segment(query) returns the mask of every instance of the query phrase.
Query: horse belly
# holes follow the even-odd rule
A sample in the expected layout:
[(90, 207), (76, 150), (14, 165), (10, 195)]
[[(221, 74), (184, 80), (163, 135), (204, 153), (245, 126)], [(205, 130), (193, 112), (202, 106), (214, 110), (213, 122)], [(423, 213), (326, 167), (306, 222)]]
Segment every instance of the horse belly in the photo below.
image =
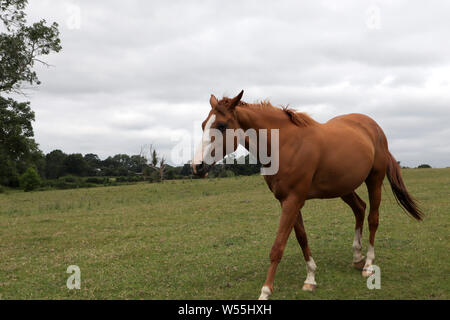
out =
[(373, 146), (368, 139), (351, 139), (343, 144), (342, 140), (334, 146), (329, 147), (318, 167), (314, 176), (308, 197), (311, 198), (330, 198), (339, 197), (350, 193), (360, 186), (368, 176), (373, 165), (375, 152)]

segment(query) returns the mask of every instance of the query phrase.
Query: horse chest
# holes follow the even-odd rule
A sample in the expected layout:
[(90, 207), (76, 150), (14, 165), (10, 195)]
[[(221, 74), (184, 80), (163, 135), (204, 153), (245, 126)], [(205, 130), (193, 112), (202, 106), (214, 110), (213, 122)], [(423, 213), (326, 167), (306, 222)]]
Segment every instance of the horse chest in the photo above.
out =
[(287, 178), (283, 179), (277, 175), (266, 175), (268, 176), (264, 176), (264, 178), (269, 188), (274, 195), (276, 199), (280, 200), (280, 201), (284, 199), (291, 193), (292, 193), (292, 189), (294, 188)]

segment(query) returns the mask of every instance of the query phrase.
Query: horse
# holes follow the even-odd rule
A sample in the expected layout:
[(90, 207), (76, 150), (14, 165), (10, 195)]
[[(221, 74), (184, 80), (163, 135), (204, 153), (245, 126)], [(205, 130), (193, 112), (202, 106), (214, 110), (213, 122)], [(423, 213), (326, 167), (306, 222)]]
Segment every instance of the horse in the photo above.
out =
[[(402, 178), (400, 166), (388, 149), (387, 139), (381, 127), (369, 116), (355, 113), (335, 117), (325, 123), (319, 123), (306, 114), (287, 107), (275, 107), (268, 101), (252, 104), (242, 101), (243, 89), (235, 98), (224, 97), (220, 101), (212, 94), (210, 99), (211, 110), (202, 124), (203, 136), (203, 147), (213, 144), (210, 131), (214, 129), (221, 131), (234, 130), (265, 129), (269, 132), (275, 129), (279, 132), (278, 150), (279, 166), (277, 173), (264, 175), (267, 185), (281, 205), (281, 215), (275, 240), (270, 251), (270, 262), (266, 279), (259, 296), (259, 300), (267, 300), (274, 290), (273, 284), (277, 267), (281, 260), (289, 236), (293, 228), (306, 262), (307, 275), (302, 290), (313, 291), (318, 287), (315, 278), (316, 265), (310, 250), (301, 212), (306, 200), (318, 198), (323, 199), (340, 197), (351, 209), (355, 217), (355, 230), (353, 244), (353, 266), (362, 271), (362, 277), (368, 277), (373, 274), (375, 236), (379, 222), (379, 211), (383, 181), (386, 175), (398, 204), (411, 216), (419, 221), (423, 219), (424, 215), (417, 202), (409, 193)], [(367, 185), (370, 207), (368, 216), (369, 242), (366, 258), (361, 252), (362, 247), (361, 242), (365, 214), (366, 204), (355, 191), (363, 183)], [(205, 177), (213, 164), (204, 162), (202, 150), (191, 163), (194, 175)], [(249, 151), (249, 140), (247, 136), (242, 144)], [(240, 142), (235, 138), (232, 142), (235, 152)], [(221, 145), (227, 145), (227, 135), (223, 135)], [(276, 143), (268, 136), (266, 144)]]

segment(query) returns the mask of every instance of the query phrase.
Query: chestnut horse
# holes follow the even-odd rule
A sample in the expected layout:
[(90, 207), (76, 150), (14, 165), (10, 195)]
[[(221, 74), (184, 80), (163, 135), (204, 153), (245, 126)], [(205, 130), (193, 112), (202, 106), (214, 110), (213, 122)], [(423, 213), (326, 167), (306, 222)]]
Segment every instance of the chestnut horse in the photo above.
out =
[[(382, 130), (374, 120), (362, 114), (349, 114), (336, 117), (323, 124), (317, 122), (307, 115), (287, 108), (276, 108), (269, 103), (251, 104), (241, 101), (243, 90), (236, 97), (219, 100), (211, 94), (210, 103), (212, 108), (202, 125), (204, 132), (204, 142), (211, 143), (211, 137), (205, 137), (205, 133), (215, 128), (221, 131), (228, 129), (256, 129), (279, 130), (279, 168), (277, 173), (264, 176), (267, 185), (281, 204), (282, 211), (276, 238), (270, 252), (270, 262), (265, 283), (261, 290), (260, 299), (267, 299), (272, 294), (274, 279), (277, 267), (282, 257), (290, 232), (294, 229), (298, 241), (301, 247), (307, 268), (307, 276), (302, 290), (311, 291), (316, 288), (315, 274), (316, 266), (311, 253), (302, 219), (301, 210), (306, 200), (317, 198), (333, 198), (340, 197), (352, 210), (356, 219), (353, 246), (353, 265), (362, 271), (362, 275), (366, 277), (373, 273), (372, 265), (375, 259), (374, 246), (375, 235), (378, 226), (382, 184), (386, 174), (397, 202), (415, 219), (421, 220), (423, 215), (416, 202), (409, 194), (403, 181), (398, 163), (389, 151), (386, 137)], [(365, 181), (368, 191), (370, 206), (368, 221), (370, 235), (367, 256), (361, 254), (361, 241), (366, 204), (354, 191)], [(205, 176), (211, 165), (205, 164), (201, 155), (192, 164), (194, 174)], [(248, 138), (244, 144), (248, 150)], [(266, 144), (271, 143), (270, 134)], [(236, 151), (238, 142), (233, 142)]]

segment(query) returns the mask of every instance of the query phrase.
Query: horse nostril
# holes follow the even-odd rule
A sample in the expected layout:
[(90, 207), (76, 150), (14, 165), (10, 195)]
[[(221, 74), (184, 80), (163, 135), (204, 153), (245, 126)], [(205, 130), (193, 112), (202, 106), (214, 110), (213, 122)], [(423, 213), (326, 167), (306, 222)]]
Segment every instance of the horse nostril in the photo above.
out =
[(209, 170), (209, 165), (205, 164), (207, 163), (202, 162), (202, 163), (196, 165), (195, 168), (195, 173), (193, 174), (200, 176), (205, 176), (205, 175)]
[(195, 175), (199, 175), (202, 174), (202, 170), (204, 169), (203, 162), (202, 163), (194, 165), (193, 172)]

